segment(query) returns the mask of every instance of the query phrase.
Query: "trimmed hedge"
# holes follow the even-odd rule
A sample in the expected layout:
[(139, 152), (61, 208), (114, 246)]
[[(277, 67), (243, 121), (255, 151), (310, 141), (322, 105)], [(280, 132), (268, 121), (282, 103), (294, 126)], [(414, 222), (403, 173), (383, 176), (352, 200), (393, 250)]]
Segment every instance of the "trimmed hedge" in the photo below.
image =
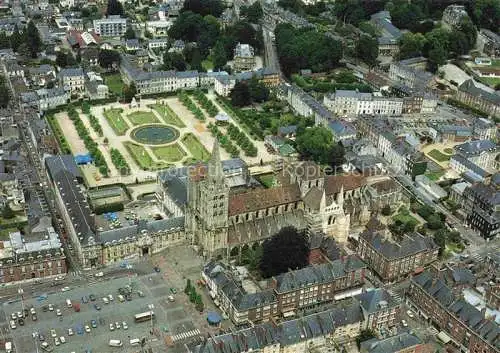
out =
[(231, 140), (220, 131), (217, 125), (210, 123), (207, 126), (213, 136), (218, 139), (218, 140), (220, 144), (231, 156), (231, 157), (235, 158), (239, 156), (239, 151), (237, 147), (231, 141)]
[(58, 142), (61, 152), (61, 153), (66, 154), (71, 154), (71, 150), (67, 141), (61, 129), (61, 128), (54, 115), (50, 114), (52, 115), (47, 115), (47, 120)]
[(229, 123), (227, 131), (229, 135), (244, 152), (246, 156), (253, 157), (257, 156), (258, 151), (254, 144), (250, 140), (246, 135), (233, 124)]
[(217, 115), (219, 111), (216, 106), (215, 106), (211, 100), (209, 100), (203, 92), (199, 90), (198, 90), (194, 92), (194, 97), (196, 100), (209, 115), (209, 116), (213, 117)]
[(122, 175), (130, 175), (130, 168), (128, 164), (122, 154), (117, 149), (111, 148), (110, 153), (112, 162), (119, 171), (121, 176)]
[(199, 109), (196, 105), (188, 95), (188, 94), (183, 91), (181, 91), (178, 96), (179, 100), (183, 103), (183, 105), (195, 115), (196, 119), (200, 120), (201, 121), (205, 121), (205, 117), (203, 113), (200, 108)]

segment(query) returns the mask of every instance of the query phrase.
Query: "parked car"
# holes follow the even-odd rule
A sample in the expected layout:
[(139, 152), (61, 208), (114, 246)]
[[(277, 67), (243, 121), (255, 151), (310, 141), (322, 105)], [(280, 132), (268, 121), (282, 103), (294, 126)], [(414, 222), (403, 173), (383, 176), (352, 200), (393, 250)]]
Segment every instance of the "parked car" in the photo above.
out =
[(128, 324), (124, 321), (123, 320), (122, 325), (123, 329), (126, 330), (128, 329)]
[(68, 336), (72, 336), (74, 333), (72, 328), (68, 328), (68, 332), (67, 330), (68, 334)]
[(116, 329), (120, 329), (121, 327), (120, 323), (119, 322), (115, 322), (115, 325)]
[(54, 344), (55, 346), (59, 346), (60, 345), (60, 341), (58, 337), (55, 337), (54, 340)]
[(56, 309), (56, 314), (57, 316), (61, 316), (62, 314), (61, 310), (60, 309)]
[(92, 328), (97, 328), (97, 321), (95, 320), (91, 320), (91, 324)]
[(52, 338), (53, 338), (57, 337), (57, 333), (56, 333), (55, 329), (51, 329), (50, 332)]
[(96, 296), (94, 294), (90, 294), (89, 297), (90, 301), (95, 301), (96, 300)]
[(52, 304), (48, 304), (48, 310), (50, 311), (54, 311), (54, 308)]
[(82, 298), (82, 302), (86, 304), (86, 302), (87, 304), (89, 300), (87, 296), (83, 296)]
[(60, 342), (64, 344), (65, 342), (66, 344), (66, 340), (64, 336), (62, 336), (58, 339), (60, 339)]
[(101, 308), (98, 304), (94, 304), (94, 308), (99, 311), (100, 309), (101, 311)]
[(90, 325), (85, 325), (85, 331), (88, 333), (92, 332), (91, 331), (90, 327), (88, 326)]
[(114, 331), (115, 328), (113, 323), (110, 323), (109, 326), (110, 331)]

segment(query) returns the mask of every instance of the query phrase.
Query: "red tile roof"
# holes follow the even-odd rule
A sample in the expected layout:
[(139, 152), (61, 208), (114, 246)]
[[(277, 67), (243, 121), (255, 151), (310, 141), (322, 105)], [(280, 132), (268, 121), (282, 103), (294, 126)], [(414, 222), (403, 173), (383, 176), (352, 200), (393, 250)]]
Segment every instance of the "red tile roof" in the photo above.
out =
[(325, 180), (325, 191), (326, 195), (336, 194), (340, 191), (342, 186), (344, 187), (344, 191), (347, 191), (357, 189), (365, 185), (366, 183), (366, 178), (362, 175), (358, 175), (349, 174), (345, 175), (335, 175), (327, 176)]
[(229, 216), (255, 211), (262, 209), (268, 208), (299, 201), (301, 198), (300, 190), (297, 184), (293, 184), (291, 185), (267, 189), (257, 189), (243, 193), (230, 195), (229, 204)]

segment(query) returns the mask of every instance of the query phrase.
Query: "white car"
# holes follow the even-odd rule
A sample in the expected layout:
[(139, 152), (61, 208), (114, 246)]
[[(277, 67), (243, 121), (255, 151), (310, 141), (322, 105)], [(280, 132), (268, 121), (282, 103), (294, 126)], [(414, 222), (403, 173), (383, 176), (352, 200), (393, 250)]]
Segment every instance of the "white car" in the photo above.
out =
[(17, 315), (15, 312), (11, 314), (11, 318), (12, 320), (16, 320), (17, 319)]
[(67, 287), (64, 287), (60, 290), (63, 292), (69, 291), (70, 289), (70, 288), (66, 286)]
[(403, 320), (401, 321), (403, 326), (403, 327), (407, 327), (408, 325), (406, 321), (407, 320)]
[(102, 299), (104, 303), (105, 304), (109, 304), (109, 302), (108, 298), (104, 297)]
[(30, 311), (31, 315), (35, 315), (36, 313), (35, 309), (33, 308), (31, 308)]
[(89, 332), (90, 334), (91, 330), (89, 325), (85, 325), (85, 330), (88, 334)]
[(103, 272), (99, 272), (94, 275), (96, 277), (103, 277)]
[(408, 317), (413, 318), (414, 317), (414, 313), (410, 310), (408, 310), (407, 313)]
[(109, 301), (113, 301), (114, 299), (112, 295), (110, 294), (108, 295)]
[(122, 325), (123, 329), (126, 330), (128, 329), (128, 326), (126, 322), (124, 321), (123, 320)]
[(60, 345), (60, 341), (58, 337), (56, 337), (55, 336), (54, 341), (55, 346), (59, 346)]
[(115, 325), (116, 329), (120, 329), (121, 327), (120, 323), (119, 322), (115, 322)]
[(14, 320), (12, 320), (11, 319), (10, 324), (11, 329), (16, 329), (17, 325), (16, 327), (16, 324)]
[(68, 328), (68, 336), (72, 336), (74, 333), (72, 329), (73, 328)]
[(49, 304), (48, 307), (49, 312), (50, 311), (54, 311), (54, 308), (52, 304)]
[(110, 331), (114, 331), (115, 328), (113, 323), (110, 323), (109, 326)]
[(51, 337), (55, 338), (57, 337), (57, 333), (56, 333), (55, 329), (51, 329), (50, 331)]
[(61, 336), (59, 339), (61, 343), (64, 343), (62, 344), (66, 343), (66, 340), (64, 336)]
[(24, 316), (22, 312), (17, 312), (17, 317), (19, 318), (23, 318)]
[(62, 314), (60, 309), (56, 309), (56, 314), (57, 316), (61, 316)]

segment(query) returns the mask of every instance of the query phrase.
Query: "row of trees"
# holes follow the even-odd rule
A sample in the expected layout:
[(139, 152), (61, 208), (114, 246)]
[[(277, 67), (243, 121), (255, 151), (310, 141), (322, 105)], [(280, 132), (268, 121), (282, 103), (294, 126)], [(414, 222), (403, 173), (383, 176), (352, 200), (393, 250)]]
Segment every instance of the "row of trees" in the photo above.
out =
[(227, 130), (228, 134), (235, 143), (244, 151), (246, 156), (253, 157), (257, 156), (258, 151), (254, 144), (250, 140), (246, 135), (233, 124), (229, 123)]
[(218, 139), (219, 142), (223, 149), (234, 158), (238, 157), (240, 152), (237, 146), (226, 136), (222, 133), (217, 125), (210, 123), (207, 126), (213, 136)]
[(202, 299), (201, 295), (196, 292), (196, 288), (193, 286), (190, 279), (187, 279), (186, 288), (185, 286), (184, 292), (188, 297), (191, 303), (195, 304), (195, 308), (200, 312), (203, 312), (204, 308), (203, 300)]
[(109, 171), (107, 164), (101, 152), (98, 148), (98, 144), (91, 138), (85, 126), (81, 120), (79, 114), (76, 110), (72, 105), (68, 105), (67, 112), (70, 119), (73, 123), (78, 134), (83, 141), (85, 146), (90, 154), (93, 158), (95, 164), (101, 174), (106, 177), (108, 175)]
[(130, 168), (126, 160), (121, 153), (121, 152), (114, 148), (111, 148), (110, 153), (112, 162), (120, 173), (120, 175), (129, 175), (130, 173)]
[(342, 56), (342, 46), (340, 42), (336, 41), (313, 29), (296, 29), (289, 24), (281, 24), (276, 27), (275, 33), (277, 49), (282, 71), (288, 78), (292, 73), (296, 73), (301, 69), (310, 69), (315, 72), (328, 71), (336, 67)]
[(209, 116), (213, 117), (217, 115), (219, 111), (216, 106), (215, 106), (211, 100), (209, 100), (203, 92), (199, 90), (196, 90), (194, 96), (196, 100), (209, 115)]
[(61, 128), (54, 115), (50, 114), (51, 115), (47, 115), (47, 120), (58, 142), (59, 148), (60, 146), (61, 153), (66, 154), (71, 154), (71, 150), (63, 132), (62, 132)]
[(90, 110), (91, 106), (89, 102), (85, 100), (82, 104), (82, 112), (88, 116), (90, 124), (93, 129), (98, 135), (102, 137), (103, 135), (103, 131), (101, 126), (97, 118), (93, 115), (92, 115)]
[(0, 108), (5, 108), (8, 106), (10, 99), (10, 91), (8, 87), (8, 84), (5, 77), (6, 76), (0, 75)]
[(180, 100), (186, 108), (192, 112), (197, 119), (201, 121), (205, 121), (205, 116), (201, 109), (196, 105), (186, 92), (183, 91), (178, 94), (179, 101)]

